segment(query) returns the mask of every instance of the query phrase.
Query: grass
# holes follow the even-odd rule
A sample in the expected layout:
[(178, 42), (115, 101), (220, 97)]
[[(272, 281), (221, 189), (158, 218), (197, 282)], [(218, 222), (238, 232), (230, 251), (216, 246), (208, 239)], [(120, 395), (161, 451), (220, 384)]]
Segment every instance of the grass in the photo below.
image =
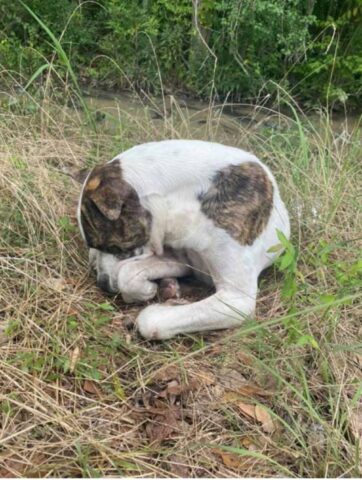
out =
[[(118, 119), (94, 130), (85, 125), (85, 114), (56, 101), (48, 90), (47, 97), (25, 95), (21, 97), (9, 91), (2, 101), (0, 124), (0, 269), (0, 319), (4, 330), (0, 352), (0, 476), (30, 476), (95, 477), (100, 476), (217, 477), (262, 476), (349, 477), (361, 475), (362, 387), (361, 271), (361, 193), (360, 130), (334, 129), (332, 121), (323, 111), (312, 123), (285, 94), (292, 114), (289, 118), (273, 110), (261, 118), (244, 127), (221, 113), (222, 107), (208, 108), (204, 112), (190, 113), (171, 99), (166, 118), (151, 119), (146, 108), (143, 115), (133, 116), (120, 110)], [(150, 140), (181, 137), (213, 139), (254, 151), (271, 167), (278, 179), (293, 220), (293, 240), (282, 260), (261, 277), (256, 318), (237, 330), (180, 337), (160, 343), (144, 342), (129, 325), (139, 310), (101, 294), (87, 268), (87, 255), (76, 226), (75, 210), (79, 186), (64, 172), (105, 161), (129, 146)], [(185, 296), (196, 297), (206, 294), (196, 286), (185, 286)], [(17, 100), (8, 106), (9, 97)]]

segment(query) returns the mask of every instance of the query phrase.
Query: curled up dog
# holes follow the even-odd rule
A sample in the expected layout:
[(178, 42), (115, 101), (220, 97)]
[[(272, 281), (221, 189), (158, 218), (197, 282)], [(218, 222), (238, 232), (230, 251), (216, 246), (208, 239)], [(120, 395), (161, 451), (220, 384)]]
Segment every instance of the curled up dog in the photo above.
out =
[(257, 282), (260, 272), (273, 263), (277, 255), (269, 249), (278, 243), (277, 230), (282, 231), (287, 238), (290, 234), (289, 218), (274, 177), (268, 168), (253, 155), (239, 149), (208, 142), (185, 140), (168, 140), (140, 145), (122, 153), (105, 165), (95, 167), (86, 177), (79, 200), (78, 219), (80, 230), (88, 247), (91, 265), (96, 269), (98, 286), (109, 292), (121, 294), (125, 302), (146, 302), (156, 297), (158, 286), (156, 280), (194, 275), (202, 281), (213, 284), (216, 292), (206, 299), (186, 305), (152, 304), (143, 309), (137, 319), (137, 328), (144, 338), (166, 339), (178, 334), (236, 327), (254, 313), (257, 293)]

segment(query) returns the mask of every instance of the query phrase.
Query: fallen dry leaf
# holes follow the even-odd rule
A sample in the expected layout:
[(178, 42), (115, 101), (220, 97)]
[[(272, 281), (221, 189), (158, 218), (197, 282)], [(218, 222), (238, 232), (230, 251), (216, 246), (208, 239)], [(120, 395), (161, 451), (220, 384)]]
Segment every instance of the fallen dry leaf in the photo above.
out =
[(244, 384), (246, 383), (246, 380), (244, 376), (236, 370), (227, 368), (223, 368), (219, 371), (218, 375), (220, 384), (225, 388), (231, 390), (236, 390)]
[(100, 398), (101, 394), (101, 393), (97, 386), (95, 382), (90, 380), (85, 380), (83, 384), (83, 390), (88, 393), (98, 395)]
[(177, 365), (169, 365), (165, 367), (162, 367), (154, 373), (154, 380), (160, 382), (166, 382), (172, 380), (177, 380), (179, 379), (181, 375), (181, 371), (179, 366)]
[(240, 411), (245, 415), (253, 419), (256, 419), (255, 406), (256, 405), (247, 404), (242, 402), (238, 402), (237, 405)]
[(244, 352), (240, 352), (242, 351), (236, 353), (237, 358), (244, 364), (249, 366), (250, 365), (254, 362), (253, 361), (252, 357)]
[(170, 408), (166, 411), (165, 411), (160, 415), (156, 415), (146, 426), (146, 432), (150, 442), (161, 442), (168, 439), (172, 437), (172, 434), (180, 430), (179, 425), (179, 420), (181, 417), (179, 410), (174, 408)]
[(241, 386), (236, 390), (230, 390), (226, 391), (223, 397), (224, 402), (228, 403), (232, 403), (240, 400), (240, 397), (252, 397), (250, 398), (259, 397), (270, 397), (272, 394), (272, 392), (265, 390), (258, 386), (253, 384), (245, 383), (245, 385)]
[(237, 470), (246, 465), (248, 459), (242, 456), (235, 453), (231, 452), (224, 451), (220, 449), (213, 449), (213, 452), (217, 454), (221, 459), (221, 460), (226, 467), (230, 469)]
[(188, 478), (190, 475), (190, 468), (185, 463), (185, 459), (184, 459), (179, 455), (175, 454), (170, 456), (169, 461), (169, 471), (181, 478)]
[(184, 391), (185, 387), (181, 386), (178, 382), (177, 380), (173, 380), (167, 385), (166, 390), (167, 394), (174, 395), (179, 395)]
[(216, 378), (214, 374), (206, 370), (197, 370), (199, 371), (195, 372), (195, 376), (202, 384), (207, 386), (212, 385), (216, 383)]
[(274, 424), (271, 416), (269, 412), (263, 407), (259, 405), (258, 405), (256, 406), (255, 407), (255, 415), (257, 420), (261, 423), (263, 431), (266, 433), (273, 433), (275, 429), (275, 425)]
[(219, 345), (214, 345), (208, 349), (208, 355), (212, 356), (221, 354), (223, 350), (221, 346)]
[(264, 432), (270, 434), (274, 432), (275, 428), (274, 423), (270, 414), (265, 407), (259, 405), (255, 405), (247, 404), (242, 402), (238, 402), (237, 405), (242, 414), (255, 420), (260, 423), (262, 428)]
[(243, 457), (240, 456), (236, 454), (234, 454), (230, 452), (221, 452), (220, 455), (223, 462), (226, 467), (234, 469), (238, 469), (243, 463)]
[(171, 403), (175, 403), (177, 397), (183, 394), (188, 393), (198, 387), (199, 383), (193, 379), (189, 383), (185, 384), (181, 384), (176, 380), (172, 380), (167, 384), (166, 388), (162, 390), (162, 391), (155, 395), (155, 398), (169, 398)]
[(250, 383), (246, 383), (246, 384), (240, 387), (239, 387), (238, 391), (241, 395), (254, 397), (253, 396), (265, 397), (269, 397), (273, 395), (273, 393), (258, 386)]
[(254, 441), (249, 437), (242, 437), (240, 440), (241, 445), (246, 449), (252, 451), (258, 451), (259, 449)]

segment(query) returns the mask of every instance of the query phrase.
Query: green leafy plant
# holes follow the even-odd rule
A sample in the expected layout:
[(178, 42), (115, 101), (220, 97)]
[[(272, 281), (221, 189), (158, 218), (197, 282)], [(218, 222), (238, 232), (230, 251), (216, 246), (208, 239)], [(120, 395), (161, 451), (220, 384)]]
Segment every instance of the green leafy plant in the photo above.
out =
[(334, 105), (358, 104), (362, 94), (361, 60), (362, 56), (361, 0), (308, 2), (293, 0), (217, 1), (205, 0), (197, 3), (189, 1), (158, 0), (133, 3), (131, 9), (127, 0), (111, 0), (75, 2), (27, 0), (12, 3), (0, 9), (0, 57), (4, 67), (21, 73), (26, 80), (24, 85), (27, 90), (52, 75), (57, 83), (60, 78), (67, 79), (93, 127), (95, 123), (83, 98), (80, 80), (107, 86), (127, 87), (131, 86), (159, 93), (167, 87), (182, 88), (199, 95), (208, 96), (212, 88), (220, 97), (231, 96), (237, 100), (263, 93), (277, 95), (276, 84), (302, 97), (307, 104), (326, 101)]
[(280, 230), (278, 230), (277, 235), (280, 243), (268, 251), (273, 252), (277, 252), (284, 248), (284, 251), (277, 259), (275, 263), (278, 270), (284, 274), (284, 278), (282, 290), (282, 296), (286, 299), (293, 299), (293, 298), (297, 291), (297, 271), (298, 251)]

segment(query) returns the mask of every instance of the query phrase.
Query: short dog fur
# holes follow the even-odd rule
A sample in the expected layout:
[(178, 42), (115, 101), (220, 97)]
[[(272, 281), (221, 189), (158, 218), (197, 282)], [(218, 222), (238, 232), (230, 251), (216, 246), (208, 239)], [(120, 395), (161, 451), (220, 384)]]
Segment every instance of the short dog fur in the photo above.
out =
[(257, 291), (257, 280), (261, 271), (270, 265), (279, 253), (269, 252), (270, 248), (278, 243), (277, 230), (281, 230), (288, 239), (290, 232), (288, 213), (280, 197), (278, 186), (270, 170), (251, 154), (239, 149), (209, 142), (185, 140), (170, 140), (140, 145), (122, 153), (105, 165), (95, 167), (87, 176), (81, 192), (78, 210), (78, 222), (83, 237), (90, 250), (90, 261), (97, 271), (97, 285), (110, 292), (121, 294), (125, 302), (147, 302), (157, 295), (157, 280), (172, 277), (180, 277), (192, 274), (215, 287), (215, 294), (199, 302), (176, 306), (153, 304), (143, 309), (137, 319), (137, 327), (144, 338), (167, 339), (177, 334), (235, 327), (254, 313)]

